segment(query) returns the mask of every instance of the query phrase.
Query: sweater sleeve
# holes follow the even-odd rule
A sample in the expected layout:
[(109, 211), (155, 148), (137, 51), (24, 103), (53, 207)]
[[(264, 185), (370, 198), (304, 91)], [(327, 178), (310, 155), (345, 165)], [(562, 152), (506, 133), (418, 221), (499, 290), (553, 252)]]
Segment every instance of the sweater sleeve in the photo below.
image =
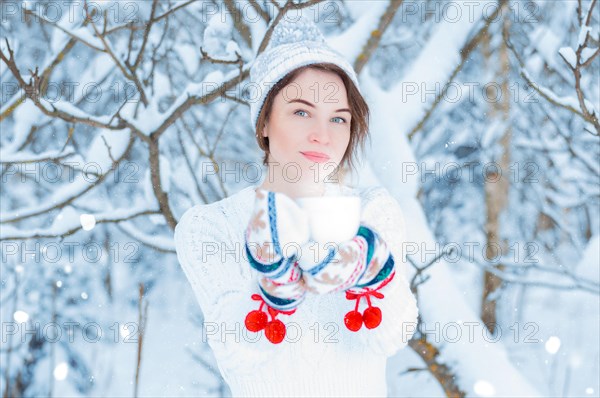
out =
[(219, 206), (207, 205), (196, 205), (185, 212), (175, 228), (175, 247), (177, 254), (177, 258), (191, 286), (206, 321), (213, 321), (217, 314), (221, 313), (220, 318), (223, 318), (221, 302), (231, 296), (239, 296), (238, 300), (244, 298), (243, 293), (250, 292), (247, 288), (251, 278), (249, 271), (241, 267), (243, 253), (240, 246), (235, 244), (235, 240), (225, 220), (226, 218)]
[(416, 300), (410, 289), (408, 281), (408, 271), (404, 257), (402, 245), (406, 238), (406, 229), (403, 215), (399, 205), (384, 187), (379, 187), (368, 190), (363, 197), (366, 202), (362, 216), (362, 221), (376, 230), (387, 244), (394, 258), (396, 270), (395, 276), (390, 283), (379, 290), (385, 297), (379, 300), (373, 300), (373, 304), (382, 310), (382, 321), (378, 328), (370, 330), (363, 330), (358, 333), (364, 344), (376, 353), (388, 356), (392, 356), (399, 350), (407, 345), (416, 328), (418, 313)]
[(268, 359), (272, 344), (263, 339), (256, 341), (244, 331), (244, 319), (247, 313), (257, 308), (257, 303), (250, 298), (252, 293), (257, 293), (256, 282), (245, 258), (243, 242), (226, 220), (233, 215), (225, 214), (225, 209), (217, 204), (197, 205), (186, 211), (175, 228), (174, 237), (178, 260), (192, 288), (203, 314), (203, 338), (210, 346), (218, 361), (219, 368), (242, 374), (255, 372), (256, 367)]

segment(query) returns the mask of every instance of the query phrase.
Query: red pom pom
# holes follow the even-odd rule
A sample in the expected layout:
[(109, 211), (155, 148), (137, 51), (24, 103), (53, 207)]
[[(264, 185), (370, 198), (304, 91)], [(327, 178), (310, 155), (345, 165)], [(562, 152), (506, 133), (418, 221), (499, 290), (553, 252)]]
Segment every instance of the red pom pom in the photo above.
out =
[(247, 329), (252, 332), (257, 332), (265, 328), (267, 324), (268, 318), (266, 313), (262, 311), (258, 310), (253, 310), (247, 314), (245, 320), (245, 324)]
[(360, 312), (356, 311), (350, 311), (345, 315), (344, 320), (345, 326), (351, 331), (355, 332), (359, 330), (362, 326), (363, 321), (363, 317)]
[(369, 329), (373, 329), (380, 325), (382, 318), (382, 313), (379, 307), (369, 307), (364, 311), (363, 316), (365, 326)]
[(274, 344), (278, 344), (282, 342), (284, 338), (286, 333), (286, 328), (282, 321), (276, 319), (268, 323), (265, 330), (265, 335), (268, 340)]

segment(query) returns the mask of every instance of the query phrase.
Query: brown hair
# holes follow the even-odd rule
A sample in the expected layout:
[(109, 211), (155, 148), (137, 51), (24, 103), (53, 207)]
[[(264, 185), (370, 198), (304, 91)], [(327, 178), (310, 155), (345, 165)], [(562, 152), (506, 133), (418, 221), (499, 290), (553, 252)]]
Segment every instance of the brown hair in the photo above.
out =
[(361, 151), (364, 151), (365, 140), (368, 136), (369, 110), (368, 106), (358, 88), (345, 72), (341, 68), (334, 64), (328, 63), (320, 63), (318, 64), (312, 64), (298, 68), (290, 72), (273, 86), (267, 95), (259, 114), (255, 128), (257, 141), (259, 146), (264, 152), (263, 165), (267, 165), (269, 150), (269, 144), (268, 137), (262, 137), (262, 130), (266, 125), (271, 113), (273, 103), (278, 93), (298, 76), (302, 72), (308, 68), (335, 73), (341, 78), (346, 88), (351, 115), (350, 139), (348, 146), (340, 163), (338, 170), (347, 165), (350, 169), (355, 169), (355, 152), (359, 146)]

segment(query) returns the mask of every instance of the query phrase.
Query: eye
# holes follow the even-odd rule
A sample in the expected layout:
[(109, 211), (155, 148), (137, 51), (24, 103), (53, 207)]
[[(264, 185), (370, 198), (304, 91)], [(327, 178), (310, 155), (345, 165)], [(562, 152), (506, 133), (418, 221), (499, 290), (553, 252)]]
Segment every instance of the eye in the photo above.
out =
[(344, 123), (346, 123), (346, 119), (345, 119), (341, 117), (335, 117), (331, 119), (333, 122), (341, 124)]
[(304, 117), (304, 116), (308, 116), (308, 113), (306, 111), (302, 110), (298, 110), (294, 112), (294, 114)]

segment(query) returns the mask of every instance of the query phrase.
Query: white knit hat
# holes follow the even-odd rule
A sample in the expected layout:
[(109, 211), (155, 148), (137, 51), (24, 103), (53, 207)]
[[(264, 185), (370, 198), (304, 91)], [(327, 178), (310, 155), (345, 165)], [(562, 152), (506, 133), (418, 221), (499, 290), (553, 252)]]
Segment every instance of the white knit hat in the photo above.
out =
[(250, 70), (250, 81), (258, 86), (258, 98), (251, 100), (250, 105), (251, 121), (254, 128), (262, 107), (270, 88), (292, 71), (303, 66), (320, 63), (331, 63), (340, 67), (354, 83), (358, 89), (359, 86), (357, 76), (351, 64), (339, 53), (328, 46), (322, 34), (313, 22), (302, 16), (292, 18), (285, 15), (274, 29), (269, 43), (264, 52), (256, 58)]

